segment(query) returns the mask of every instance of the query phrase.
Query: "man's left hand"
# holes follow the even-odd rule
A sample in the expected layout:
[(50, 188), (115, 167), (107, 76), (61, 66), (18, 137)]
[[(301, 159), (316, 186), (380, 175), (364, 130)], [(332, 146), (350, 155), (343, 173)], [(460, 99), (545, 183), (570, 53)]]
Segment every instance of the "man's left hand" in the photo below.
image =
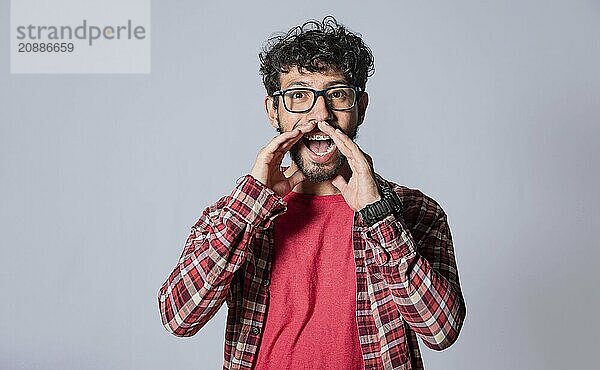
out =
[(318, 123), (319, 129), (330, 136), (341, 153), (346, 157), (352, 173), (347, 181), (343, 176), (339, 174), (332, 180), (332, 184), (340, 190), (347, 204), (356, 212), (362, 209), (367, 205), (380, 200), (381, 198), (374, 176), (371, 158), (359, 148), (357, 144), (353, 141), (344, 133), (340, 130), (334, 128), (326, 122), (322, 121)]

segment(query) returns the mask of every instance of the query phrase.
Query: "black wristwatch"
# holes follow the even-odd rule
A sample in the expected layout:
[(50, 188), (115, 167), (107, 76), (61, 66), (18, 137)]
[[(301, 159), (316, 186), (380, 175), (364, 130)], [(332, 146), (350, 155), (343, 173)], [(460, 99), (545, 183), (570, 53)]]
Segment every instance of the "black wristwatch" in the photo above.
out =
[(368, 226), (371, 226), (391, 214), (399, 214), (403, 209), (403, 205), (397, 193), (388, 187), (381, 188), (382, 199), (374, 203), (369, 204), (359, 211), (363, 219)]

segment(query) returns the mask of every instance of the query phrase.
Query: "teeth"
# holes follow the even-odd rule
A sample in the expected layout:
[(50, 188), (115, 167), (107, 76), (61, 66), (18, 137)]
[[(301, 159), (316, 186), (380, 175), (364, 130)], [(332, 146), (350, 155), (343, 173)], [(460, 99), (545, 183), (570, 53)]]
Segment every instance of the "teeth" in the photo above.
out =
[(319, 135), (315, 134), (313, 135), (309, 135), (305, 136), (306, 139), (311, 140), (329, 140), (330, 138), (329, 136), (323, 135)]
[(327, 149), (325, 152), (321, 153), (314, 153), (318, 156), (324, 156), (330, 153), (334, 150), (335, 146), (336, 145), (332, 143)]

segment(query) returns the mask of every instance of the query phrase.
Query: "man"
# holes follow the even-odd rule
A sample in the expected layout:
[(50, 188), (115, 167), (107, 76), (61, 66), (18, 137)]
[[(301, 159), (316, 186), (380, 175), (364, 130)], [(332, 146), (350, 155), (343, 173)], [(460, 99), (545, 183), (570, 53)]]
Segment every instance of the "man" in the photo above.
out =
[[(457, 339), (466, 313), (446, 215), (438, 203), (421, 192), (386, 180), (374, 172), (372, 161), (353, 140), (365, 116), (369, 95), (364, 91), (367, 79), (373, 70), (372, 53), (359, 36), (348, 31), (330, 16), (320, 22), (310, 21), (272, 40), (260, 55), (263, 80), (267, 93), (265, 107), (270, 124), (280, 133), (259, 151), (254, 165), (231, 192), (206, 209), (191, 230), (178, 264), (160, 289), (158, 300), (163, 324), (175, 336), (191, 336), (198, 332), (226, 301), (228, 307), (224, 369), (423, 369), (417, 336), (430, 348), (443, 351)], [(289, 150), (292, 161), (289, 167), (281, 167), (282, 160)]]

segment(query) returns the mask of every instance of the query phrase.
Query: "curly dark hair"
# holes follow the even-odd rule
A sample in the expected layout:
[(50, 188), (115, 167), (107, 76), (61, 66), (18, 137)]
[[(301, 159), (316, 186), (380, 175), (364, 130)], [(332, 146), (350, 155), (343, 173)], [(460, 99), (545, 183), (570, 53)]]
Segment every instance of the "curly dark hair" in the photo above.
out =
[(371, 50), (363, 41), (360, 35), (349, 31), (332, 16), (325, 16), (322, 21), (310, 20), (299, 26), (294, 27), (286, 33), (271, 37), (259, 55), (260, 63), (260, 72), (268, 96), (280, 89), (279, 73), (288, 73), (292, 67), (296, 67), (299, 71), (320, 72), (332, 70), (341, 72), (350, 84), (364, 89), (368, 78), (374, 74), (374, 60)]

